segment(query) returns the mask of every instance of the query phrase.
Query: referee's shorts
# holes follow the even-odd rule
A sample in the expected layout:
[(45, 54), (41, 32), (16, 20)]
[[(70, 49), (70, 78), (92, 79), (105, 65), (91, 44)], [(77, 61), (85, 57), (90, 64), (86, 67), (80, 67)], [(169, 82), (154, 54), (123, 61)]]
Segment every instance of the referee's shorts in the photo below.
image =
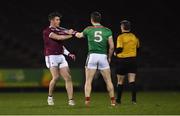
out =
[(137, 62), (136, 57), (131, 57), (127, 58), (117, 58), (116, 69), (116, 74), (123, 75), (125, 75), (129, 73), (135, 73), (136, 75), (137, 71)]

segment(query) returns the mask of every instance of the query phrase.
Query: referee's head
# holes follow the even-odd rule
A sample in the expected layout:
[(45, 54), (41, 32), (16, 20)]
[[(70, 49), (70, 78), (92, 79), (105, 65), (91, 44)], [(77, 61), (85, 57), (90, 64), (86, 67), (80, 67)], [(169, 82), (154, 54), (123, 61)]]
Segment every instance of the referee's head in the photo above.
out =
[(121, 24), (121, 31), (123, 32), (127, 32), (131, 31), (131, 25), (130, 21), (126, 20), (124, 20), (120, 22)]

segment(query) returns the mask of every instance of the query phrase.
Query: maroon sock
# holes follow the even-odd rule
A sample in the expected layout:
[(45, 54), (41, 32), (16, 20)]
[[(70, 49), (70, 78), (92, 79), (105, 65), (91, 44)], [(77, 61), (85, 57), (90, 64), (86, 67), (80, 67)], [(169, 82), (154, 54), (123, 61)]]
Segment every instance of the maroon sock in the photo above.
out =
[(111, 101), (115, 101), (115, 97), (111, 97)]
[(90, 101), (90, 97), (86, 97), (86, 99), (85, 97), (86, 101)]

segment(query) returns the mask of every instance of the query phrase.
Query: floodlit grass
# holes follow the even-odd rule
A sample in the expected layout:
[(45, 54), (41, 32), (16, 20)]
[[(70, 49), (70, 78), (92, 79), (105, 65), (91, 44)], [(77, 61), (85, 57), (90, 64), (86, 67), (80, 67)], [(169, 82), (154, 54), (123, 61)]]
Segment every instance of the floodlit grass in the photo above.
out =
[(131, 104), (130, 97), (130, 93), (124, 93), (123, 96), (122, 104), (115, 107), (111, 107), (110, 105), (110, 101), (107, 93), (92, 93), (91, 101), (91, 105), (89, 108), (85, 107), (84, 102), (84, 94), (81, 92), (75, 92), (75, 97), (76, 103), (77, 105), (72, 107), (68, 106), (67, 101), (67, 97), (66, 93), (62, 92), (63, 93), (59, 92), (54, 94), (55, 100), (55, 106), (48, 106), (47, 103), (47, 93), (0, 93), (0, 114), (52, 114), (50, 115), (57, 114), (99, 114), (97, 115), (104, 114), (109, 114), (107, 115), (116, 114), (180, 114), (180, 92), (142, 92), (138, 93), (138, 101), (136, 105)]

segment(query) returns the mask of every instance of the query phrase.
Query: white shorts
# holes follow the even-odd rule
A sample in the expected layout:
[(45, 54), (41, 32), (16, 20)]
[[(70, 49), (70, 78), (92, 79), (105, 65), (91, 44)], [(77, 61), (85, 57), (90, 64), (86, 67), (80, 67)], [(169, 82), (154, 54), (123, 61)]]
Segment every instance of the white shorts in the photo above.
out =
[(56, 67), (60, 68), (67, 67), (68, 67), (68, 64), (64, 56), (62, 55), (48, 55), (50, 56), (45, 56), (45, 59), (47, 68)]
[(91, 53), (93, 54), (89, 54), (88, 58), (87, 56), (86, 64), (86, 68), (91, 69), (97, 69), (102, 70), (110, 68), (107, 58), (107, 55), (103, 54)]

